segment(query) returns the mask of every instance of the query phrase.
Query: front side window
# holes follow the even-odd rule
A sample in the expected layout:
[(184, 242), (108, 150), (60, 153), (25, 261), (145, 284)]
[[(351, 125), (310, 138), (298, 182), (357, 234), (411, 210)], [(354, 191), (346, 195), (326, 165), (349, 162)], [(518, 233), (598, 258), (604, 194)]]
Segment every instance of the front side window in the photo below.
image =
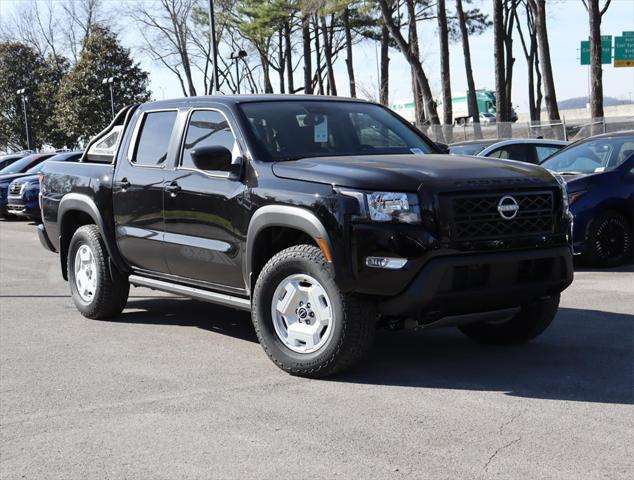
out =
[(214, 146), (223, 146), (232, 153), (234, 158), (239, 154), (236, 140), (225, 116), (221, 113), (217, 111), (205, 110), (200, 110), (192, 113), (187, 129), (181, 162), (181, 166), (185, 168), (196, 168), (191, 156), (191, 151), (197, 147)]
[(282, 161), (308, 157), (404, 154), (418, 154), (435, 153), (435, 149), (425, 139), (397, 117), (380, 106), (358, 102), (298, 100), (294, 101), (255, 102), (244, 103), (240, 107), (247, 118), (252, 131), (272, 161)]
[(146, 166), (160, 166), (164, 164), (166, 160), (170, 139), (177, 115), (177, 111), (148, 112), (143, 118), (134, 156), (132, 160), (134, 164)]

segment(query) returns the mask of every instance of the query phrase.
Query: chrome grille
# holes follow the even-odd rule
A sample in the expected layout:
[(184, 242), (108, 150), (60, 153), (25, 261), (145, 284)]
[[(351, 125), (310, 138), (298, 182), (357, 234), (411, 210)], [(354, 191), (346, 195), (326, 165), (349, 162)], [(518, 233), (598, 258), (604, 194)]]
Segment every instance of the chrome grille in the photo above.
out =
[(8, 193), (11, 195), (20, 195), (23, 184), (21, 183), (11, 183), (9, 187), (9, 189)]

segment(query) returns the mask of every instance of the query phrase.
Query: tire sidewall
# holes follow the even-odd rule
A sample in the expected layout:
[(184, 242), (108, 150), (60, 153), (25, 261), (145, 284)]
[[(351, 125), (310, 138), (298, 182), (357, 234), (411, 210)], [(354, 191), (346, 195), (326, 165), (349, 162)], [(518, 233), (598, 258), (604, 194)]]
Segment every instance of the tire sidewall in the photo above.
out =
[[(256, 300), (253, 311), (253, 320), (259, 333), (260, 340), (264, 347), (274, 359), (286, 368), (306, 369), (323, 367), (325, 361), (336, 356), (345, 332), (345, 312), (341, 294), (331, 274), (324, 265), (304, 258), (294, 258), (290, 257), (280, 261), (267, 271), (263, 272), (256, 285)], [(284, 279), (293, 274), (308, 274), (317, 280), (325, 290), (329, 298), (333, 315), (333, 326), (326, 344), (316, 351), (309, 353), (303, 353), (295, 352), (286, 346), (278, 336), (274, 327), (271, 309), (273, 296), (278, 286)]]
[[(100, 245), (95, 243), (86, 229), (80, 228), (74, 234), (69, 245), (67, 267), (69, 283), (73, 300), (77, 308), (83, 313), (88, 313), (99, 300), (99, 295), (102, 287), (103, 279), (103, 274), (99, 258), (102, 254), (102, 250)], [(86, 302), (78, 292), (75, 279), (75, 262), (77, 250), (84, 245), (90, 248), (95, 259), (96, 279), (97, 277), (95, 292), (90, 302)]]
[[(627, 262), (631, 258), (632, 244), (632, 227), (624, 216), (617, 212), (607, 211), (603, 211), (594, 217), (590, 225), (587, 240), (589, 244), (586, 254), (588, 262), (594, 266), (606, 268), (615, 267)], [(629, 236), (629, 245), (624, 250), (620, 256), (611, 258), (604, 258), (599, 256), (596, 250), (596, 246), (598, 231), (603, 223), (614, 218), (618, 218), (625, 227), (625, 236)]]

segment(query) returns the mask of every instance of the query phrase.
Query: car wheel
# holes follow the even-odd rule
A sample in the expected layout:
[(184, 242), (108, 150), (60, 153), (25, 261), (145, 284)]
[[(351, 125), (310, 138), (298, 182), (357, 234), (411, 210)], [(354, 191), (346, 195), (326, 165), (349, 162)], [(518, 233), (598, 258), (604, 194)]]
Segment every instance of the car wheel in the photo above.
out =
[(85, 317), (93, 319), (102, 319), (119, 315), (126, 305), (129, 292), (129, 285), (127, 277), (116, 271), (111, 271), (107, 252), (98, 228), (94, 225), (86, 225), (81, 227), (74, 233), (69, 246), (67, 264), (69, 283), (73, 300), (77, 308)]
[(623, 264), (632, 259), (632, 227), (625, 216), (617, 212), (607, 211), (599, 214), (593, 219), (589, 229), (583, 254), (587, 263), (593, 266), (605, 268), (608, 267), (615, 267)]
[(523, 306), (517, 314), (509, 319), (502, 321), (476, 323), (459, 327), (460, 331), (469, 337), (479, 342), (489, 344), (515, 344), (524, 343), (538, 336), (551, 324), (558, 310), (560, 295), (550, 297), (541, 298)]
[(361, 360), (371, 347), (376, 327), (377, 316), (371, 304), (339, 290), (330, 267), (320, 249), (311, 245), (298, 245), (283, 250), (270, 259), (258, 277), (253, 294), (252, 318), (259, 341), (266, 353), (277, 366), (290, 374), (304, 377), (319, 378), (334, 374), (349, 368)]

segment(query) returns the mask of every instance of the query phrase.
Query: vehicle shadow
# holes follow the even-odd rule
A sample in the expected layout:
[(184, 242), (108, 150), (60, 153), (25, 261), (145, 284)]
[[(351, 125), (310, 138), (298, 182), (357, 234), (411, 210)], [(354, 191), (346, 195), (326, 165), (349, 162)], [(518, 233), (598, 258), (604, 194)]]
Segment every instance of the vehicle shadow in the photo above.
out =
[[(379, 330), (374, 346), (367, 359), (353, 371), (327, 379), (327, 381), (404, 387), (496, 391), (519, 397), (574, 401), (634, 404), (634, 315), (612, 313), (603, 311), (560, 308), (557, 318), (544, 334), (526, 345), (514, 346), (491, 346), (476, 344), (455, 329), (387, 331)], [(130, 299), (127, 310), (118, 318), (110, 321), (146, 324), (192, 326), (251, 342), (258, 342), (248, 313), (194, 300), (166, 297), (150, 299)]]
[(378, 385), (505, 392), (512, 396), (545, 399), (630, 404), (634, 403), (634, 315), (612, 313), (603, 311), (560, 308), (557, 318), (544, 334), (526, 345), (514, 346), (490, 346), (474, 343), (454, 329), (385, 333), (379, 335), (371, 355), (362, 370), (337, 377), (335, 381)]
[(191, 326), (252, 342), (257, 342), (257, 338), (253, 327), (249, 313), (187, 298), (170, 297), (148, 298), (136, 299), (131, 297), (124, 312), (118, 317), (106, 321), (142, 324)]

